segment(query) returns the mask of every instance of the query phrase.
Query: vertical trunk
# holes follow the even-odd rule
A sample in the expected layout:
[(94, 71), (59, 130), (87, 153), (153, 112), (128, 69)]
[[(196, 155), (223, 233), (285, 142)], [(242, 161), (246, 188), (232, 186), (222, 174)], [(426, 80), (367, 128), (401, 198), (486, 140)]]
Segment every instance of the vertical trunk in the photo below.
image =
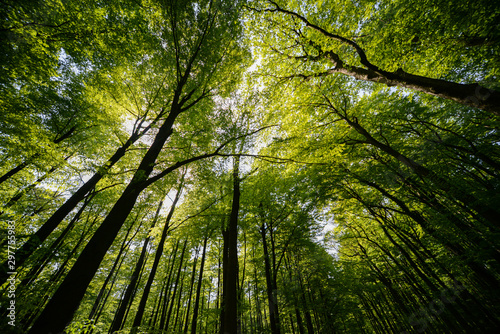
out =
[(295, 312), (297, 320), (297, 323), (299, 331), (300, 334), (305, 334), (305, 330), (303, 324), (302, 317), (300, 313), (300, 311), (296, 306), (295, 308)]
[[(196, 331), (198, 314), (202, 284), (204, 266), (206, 253), (206, 249), (208, 237), (208, 234), (204, 239), (203, 250), (200, 267), (196, 292), (196, 297), (194, 306), (193, 310), (193, 314), (191, 328), (191, 334), (196, 334)], [(186, 326), (184, 333), (187, 333), (187, 328)]]
[(106, 302), (109, 298), (117, 281), (118, 274), (120, 270), (125, 259), (126, 254), (128, 251), (124, 253), (124, 256), (121, 260), (120, 258), (120, 262), (117, 267), (114, 274), (114, 278), (112, 279), (111, 284), (107, 290), (106, 295), (101, 299), (103, 299), (101, 303), (98, 306), (96, 310), (96, 315), (94, 316), (95, 322), (96, 324), (97, 322), (105, 308), (106, 304)]
[(221, 334), (236, 334), (238, 331), (238, 255), (237, 243), (238, 223), (238, 218), (240, 202), (240, 190), (239, 167), (239, 157), (236, 157), (233, 168), (233, 194), (232, 207), (230, 215), (229, 224), (226, 232), (227, 236), (225, 243), (227, 242), (227, 261), (223, 265), (224, 269), (223, 274), (223, 317)]
[[(167, 316), (167, 312), (169, 304), (170, 298), (170, 288), (172, 284), (170, 284), (173, 277), (175, 266), (175, 260), (177, 256), (177, 252), (179, 248), (180, 240), (177, 241), (171, 255), (170, 254), (169, 265), (166, 266), (169, 267), (168, 272), (168, 278), (166, 283), (163, 289), (163, 293), (160, 297), (160, 301), (158, 307), (158, 313), (161, 309), (160, 322), (160, 327), (164, 323)], [(156, 320), (155, 318), (154, 324), (156, 324)], [(170, 259), (172, 261), (170, 264)]]
[[(120, 249), (114, 262), (113, 265), (105, 279), (97, 296), (93, 306), (89, 314), (88, 319), (93, 319), (97, 312), (99, 305), (100, 305), (109, 282), (114, 275), (115, 272), (119, 266), (117, 265), (124, 259), (125, 255), (125, 251), (129, 244), (135, 236), (135, 233), (127, 244), (127, 240), (128, 236), (131, 231), (134, 224), (131, 224), (129, 229), (128, 229), (123, 241), (120, 247)], [(137, 233), (138, 229), (136, 232)], [(123, 259), (122, 257), (123, 254)]]
[(191, 305), (193, 289), (196, 276), (196, 266), (198, 259), (199, 249), (197, 246), (196, 255), (193, 264), (192, 273), (190, 281), (189, 291), (188, 298), (186, 314), (185, 321), (184, 319), (183, 333), (187, 333), (189, 324), (189, 317)]
[[(177, 330), (177, 326), (179, 318), (179, 314), (181, 309), (181, 302), (183, 298), (183, 289), (185, 278), (184, 280), (185, 274), (185, 272), (182, 272), (181, 275), (180, 281), (179, 296), (177, 301), (176, 310), (176, 314), (173, 326), (169, 327), (175, 332), (179, 332)], [(186, 268), (186, 266), (184, 266), (184, 271)], [(180, 324), (180, 327), (182, 327), (182, 324)]]
[(154, 227), (158, 219), (159, 213), (162, 207), (163, 201), (160, 201), (150, 228), (143, 244), (142, 250), (133, 272), (126, 290), (113, 320), (112, 325), (109, 331), (111, 333), (119, 330), (123, 328), (123, 322), (126, 310), (128, 309), (133, 301), (140, 273), (142, 270), (145, 262), (146, 254), (149, 245), (150, 239), (149, 233)]
[[(239, 283), (238, 290), (238, 300), (240, 301), (244, 300), (244, 291), (243, 286), (244, 286), (246, 270), (247, 248), (247, 244), (246, 233), (243, 234), (244, 240), (243, 261), (243, 265), (241, 279), (241, 283)], [(238, 333), (246, 332), (242, 330), (243, 323), (242, 320), (244, 320), (245, 319), (243, 315), (243, 310), (240, 308), (238, 311)]]
[(180, 108), (174, 109), (173, 109), (159, 130), (153, 142), (143, 158), (137, 170), (129, 184), (93, 236), (60, 286), (30, 330), (29, 334), (56, 332), (61, 332), (70, 321), (84, 295), (86, 290), (106, 253), (135, 204), (140, 194), (147, 185), (146, 181), (153, 170), (156, 160), (164, 144), (172, 132), (173, 123), (180, 112)]
[[(218, 247), (219, 251), (223, 253), (217, 257), (218, 261), (217, 280), (217, 294), (215, 302), (216, 309), (220, 310), (220, 319), (215, 325), (216, 328), (215, 333), (219, 333), (222, 326), (224, 308), (222, 302), (223, 302), (221, 289), (222, 285), (222, 281), (221, 280), (223, 275), (222, 264), (225, 260), (226, 254), (224, 246), (220, 247), (220, 240), (219, 238)], [(224, 227), (222, 227), (223, 244), (224, 244), (225, 234)]]
[[(256, 328), (255, 319), (253, 310), (254, 310), (252, 303), (252, 298), (251, 294), (252, 293), (248, 293), (248, 303), (250, 312), (249, 313), (250, 329), (249, 333), (254, 333)], [(251, 284), (250, 280), (247, 282), (248, 286), (248, 291), (250, 292), (252, 287), (251, 288)]]
[(289, 312), (288, 316), (290, 324), (290, 327), (292, 331), (292, 334), (295, 334), (295, 328), (292, 315)]
[(297, 265), (297, 272), (298, 276), (297, 277), (300, 289), (300, 296), (302, 304), (306, 322), (307, 330), (308, 334), (314, 334), (314, 330), (312, 322), (312, 318), (310, 314), (309, 308), (309, 304), (306, 298), (306, 295), (305, 288), (300, 270)]
[(264, 254), (265, 267), (266, 285), (267, 289), (268, 303), (270, 318), (271, 330), (273, 334), (280, 334), (279, 318), (279, 314), (276, 295), (276, 291), (275, 287), (273, 283), (274, 282), (273, 273), (271, 269), (270, 260), (270, 255), (268, 250), (268, 246), (266, 236), (267, 229), (264, 223), (261, 227), (261, 234), (263, 246)]
[(132, 327), (132, 333), (137, 333), (138, 328), (141, 324), (146, 304), (149, 294), (160, 260), (163, 253), (164, 246), (169, 229), (170, 221), (172, 217), (177, 203), (180, 197), (182, 190), (183, 184), (182, 180), (181, 183), (173, 202), (170, 210), (167, 216), (158, 247), (157, 252), (156, 250), (154, 261), (152, 267), (150, 271), (148, 280), (144, 288), (143, 292), (134, 321)]
[(223, 226), (222, 236), (223, 235), (222, 261), (222, 278), (221, 291), (222, 289), (220, 304), (220, 317), (219, 328), (218, 330), (219, 334), (225, 334), (224, 327), (226, 303), (225, 296), (224, 279), (227, 275), (228, 267), (226, 264), (228, 263), (228, 235), (227, 231)]
[(162, 284), (160, 288), (160, 293), (156, 295), (153, 303), (154, 307), (154, 311), (149, 315), (148, 325), (148, 328), (152, 328), (155, 327), (156, 322), (160, 309), (163, 296), (165, 292), (165, 290), (166, 284), (164, 280), (165, 279), (161, 280)]
[[(253, 266), (254, 270), (253, 271), (253, 276), (254, 288), (253, 295), (255, 300), (256, 322), (256, 328), (260, 331), (263, 327), (262, 314), (261, 310), (259, 294), (258, 287), (258, 275), (256, 266)], [(255, 247), (254, 245), (252, 252), (252, 257), (255, 258)]]
[(184, 242), (184, 243), (179, 262), (179, 265), (178, 270), (176, 276), (175, 284), (170, 303), (170, 305), (165, 323), (160, 324), (160, 330), (162, 330), (166, 328), (168, 330), (169, 325), (172, 312), (175, 302), (175, 298), (177, 291), (179, 288), (180, 281), (181, 277), (181, 273), (183, 265), (183, 261), (187, 244), (187, 238)]
[[(298, 329), (300, 334), (304, 334), (305, 330), (303, 324), (302, 317), (299, 308), (299, 299), (297, 295), (294, 295), (294, 304), (295, 314), (297, 319), (297, 323)], [(292, 267), (289, 256), (287, 254), (284, 258), (285, 262), (285, 266), (287, 269), (290, 282), (294, 280), (292, 272)]]
[(189, 313), (191, 310), (191, 302), (193, 298), (192, 299), (193, 296), (194, 282), (196, 278), (196, 262), (198, 262), (198, 253), (196, 257), (194, 260), (193, 266), (193, 270), (191, 275), (191, 279), (189, 285), (189, 292), (188, 303), (186, 313), (186, 317), (183, 324), (184, 324), (182, 332), (187, 334), (189, 327)]

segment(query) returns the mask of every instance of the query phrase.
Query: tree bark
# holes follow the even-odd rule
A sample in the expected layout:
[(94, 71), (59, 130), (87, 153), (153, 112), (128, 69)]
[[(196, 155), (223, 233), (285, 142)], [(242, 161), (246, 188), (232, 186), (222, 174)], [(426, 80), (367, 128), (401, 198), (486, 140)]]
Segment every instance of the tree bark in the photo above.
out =
[(106, 253), (135, 204), (140, 194), (147, 184), (146, 180), (153, 170), (157, 158), (164, 144), (171, 134), (174, 121), (181, 111), (177, 103), (178, 97), (174, 102), (170, 113), (159, 130), (152, 144), (146, 153), (131, 181), (93, 236), (60, 286), (30, 330), (29, 334), (41, 333), (62, 332), (71, 319), (79, 304), (86, 290)]
[[(117, 163), (125, 154), (127, 149), (140, 137), (138, 136), (131, 136), (127, 142), (115, 152), (113, 156), (107, 161), (102, 169), (96, 173), (75, 192), (62, 206), (58, 208), (46, 222), (32, 235), (29, 238), (16, 253), (16, 266), (21, 266), (25, 261), (47, 238), (59, 225), (64, 219), (85, 197), (97, 184), (111, 167)], [(8, 277), (5, 270), (6, 266), (5, 262), (0, 268), (0, 285), (4, 283)]]
[(109, 282), (119, 267), (119, 263), (123, 262), (124, 257), (122, 258), (126, 253), (127, 248), (135, 236), (135, 233), (127, 244), (127, 238), (131, 231), (134, 224), (131, 224), (127, 232), (119, 249), (119, 251), (111, 269), (105, 279), (98, 294), (91, 310), (88, 317), (89, 320), (94, 319), (94, 317), (97, 313), (99, 306), (100, 305)]
[(344, 37), (330, 32), (312, 23), (305, 17), (295, 12), (281, 8), (275, 1), (269, 1), (275, 8), (265, 10), (271, 12), (280, 12), (296, 18), (301, 21), (308, 27), (315, 30), (329, 39), (340, 42), (353, 48), (358, 55), (361, 64), (367, 68), (359, 67), (344, 63), (339, 56), (331, 51), (323, 52), (319, 46), (315, 47), (319, 50), (319, 55), (315, 57), (311, 56), (288, 56), (292, 58), (319, 60), (322, 58), (330, 60), (334, 66), (325, 72), (309, 75), (300, 74), (295, 76), (305, 78), (316, 77), (338, 73), (356, 78), (355, 79), (380, 83), (389, 86), (397, 86), (414, 90), (454, 101), (467, 106), (481, 109), (496, 115), (500, 115), (500, 92), (480, 86), (479, 84), (463, 84), (411, 74), (406, 72), (400, 68), (394, 72), (384, 71), (369, 61), (365, 52), (357, 43)]
[[(181, 273), (183, 266), (183, 262), (186, 249), (187, 245), (187, 238), (184, 242), (184, 243), (179, 262), (179, 266), (177, 272), (175, 280), (175, 284), (170, 303), (169, 308), (165, 322), (160, 324), (160, 330), (167, 329), (168, 331), (171, 316), (175, 302), (175, 298), (179, 287), (179, 283), (181, 279)], [(181, 287), (182, 289), (182, 285), (181, 283)]]
[(170, 291), (171, 284), (171, 280), (174, 272), (175, 264), (175, 260), (177, 256), (177, 253), (180, 242), (178, 239), (175, 245), (173, 250), (172, 250), (166, 267), (168, 268), (168, 277), (166, 283), (165, 282), (161, 292), (153, 321), (153, 327), (156, 326), (158, 315), (160, 318), (159, 323), (162, 324), (165, 320), (168, 307)]
[[(196, 297), (194, 306), (193, 311), (193, 315), (191, 325), (191, 334), (196, 334), (197, 322), (198, 315), (199, 309), (200, 299), (202, 284), (204, 266), (206, 253), (206, 249), (208, 237), (208, 234), (204, 239), (203, 250), (200, 267), (200, 271), (199, 273), (196, 293)], [(185, 333), (187, 332), (185, 329)]]
[(163, 201), (160, 201), (154, 218), (150, 228), (143, 244), (142, 250), (133, 272), (126, 290), (117, 310), (110, 329), (109, 332), (112, 333), (119, 330), (123, 328), (123, 324), (124, 318), (126, 311), (130, 306), (133, 301), (140, 273), (142, 271), (146, 256), (147, 251), (151, 237), (150, 237), (149, 233), (154, 227), (158, 219), (159, 213), (162, 207)]
[(271, 270), (270, 259), (270, 255), (268, 250), (268, 246), (266, 236), (267, 229), (264, 223), (261, 227), (261, 234), (263, 246), (265, 267), (266, 287), (267, 294), (270, 319), (271, 330), (273, 334), (279, 334), (280, 332), (279, 314), (277, 300), (276, 292), (277, 288), (275, 284), (275, 280), (274, 278), (275, 274), (274, 270)]
[(133, 324), (131, 333), (133, 334), (137, 332), (138, 328), (141, 324), (150, 290), (153, 283), (154, 279), (161, 257), (163, 253), (164, 245), (169, 231), (170, 223), (172, 217), (176, 206), (181, 194), (183, 185), (183, 181), (181, 181), (179, 188), (172, 204), (169, 212), (167, 216), (160, 240), (155, 255), (154, 261), (151, 269), (150, 270), (149, 277), (144, 288), (143, 292)]
[(187, 333), (188, 331), (189, 321), (189, 317), (191, 306), (193, 289), (196, 276), (196, 263), (197, 265), (199, 251), (197, 250), (200, 248), (197, 248), (196, 255), (193, 264), (192, 272), (189, 289), (188, 300), (187, 306), (186, 315), (183, 325), (183, 333)]
[(239, 157), (235, 157), (233, 169), (233, 196), (232, 205), (225, 243), (227, 242), (227, 260), (223, 265), (224, 269), (223, 274), (223, 318), (220, 334), (238, 334), (238, 253), (237, 244), (238, 220), (240, 201), (240, 190), (239, 167)]

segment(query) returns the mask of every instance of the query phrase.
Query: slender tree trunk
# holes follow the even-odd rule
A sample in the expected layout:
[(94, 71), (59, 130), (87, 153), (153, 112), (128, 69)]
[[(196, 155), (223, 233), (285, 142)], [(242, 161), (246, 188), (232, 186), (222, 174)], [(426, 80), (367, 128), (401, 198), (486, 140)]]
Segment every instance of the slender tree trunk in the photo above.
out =
[[(220, 310), (220, 314), (219, 321), (215, 325), (215, 329), (214, 333), (220, 333), (222, 325), (223, 319), (223, 315), (224, 311), (222, 293), (222, 284), (223, 270), (222, 263), (227, 260), (227, 253), (224, 246), (225, 232), (224, 225), (224, 221), (222, 224), (222, 242), (223, 244), (221, 249), (220, 240), (219, 238), (218, 243), (218, 247), (219, 253), (217, 259), (218, 263), (217, 270), (217, 294), (215, 302), (216, 309)], [(225, 259), (226, 256), (226, 260)]]
[[(175, 260), (177, 256), (177, 253), (180, 242), (178, 239), (170, 257), (171, 262), (169, 266), (168, 272), (168, 278), (163, 290), (163, 294), (160, 298), (160, 301), (158, 307), (158, 311), (162, 310), (161, 311), (160, 322), (159, 321), (160, 327), (165, 321), (166, 317), (170, 299), (171, 280), (173, 276), (175, 267)], [(156, 325), (156, 318), (154, 322)]]
[[(297, 324), (299, 331), (300, 334), (305, 334), (305, 330), (303, 324), (302, 317), (300, 313), (299, 306), (299, 299), (297, 295), (294, 295), (293, 298), (295, 313), (297, 320)], [(285, 266), (287, 269), (290, 282), (294, 281), (292, 270), (293, 269), (291, 263), (290, 259), (288, 255), (286, 255), (284, 259), (285, 259)], [(298, 278), (295, 280), (298, 281)]]
[(261, 234), (264, 252), (265, 272), (268, 302), (269, 311), (270, 317), (271, 330), (273, 334), (280, 334), (279, 315), (276, 292), (276, 288), (273, 283), (274, 282), (273, 273), (271, 269), (270, 260), (270, 255), (268, 250), (268, 246), (266, 237), (266, 233), (267, 229), (264, 223), (261, 227)]
[[(181, 308), (180, 305), (183, 298), (183, 293), (182, 295), (185, 278), (185, 270), (187, 266), (188, 265), (184, 266), (184, 271), (180, 273), (181, 277), (180, 278), (179, 296), (177, 301), (176, 310), (176, 315), (175, 317), (173, 326), (169, 327), (175, 332), (180, 332), (178, 331), (177, 330), (177, 326), (179, 318), (179, 313)], [(181, 326), (182, 328), (182, 323)]]
[(101, 316), (105, 308), (107, 300), (108, 300), (118, 279), (118, 275), (125, 259), (125, 258), (128, 251), (127, 249), (123, 255), (123, 258), (121, 258), (119, 263), (114, 273), (113, 278), (109, 287), (105, 295), (102, 299), (103, 299), (101, 303), (97, 306), (96, 313), (94, 317), (95, 321), (96, 324), (98, 322), (97, 321)]
[(129, 214), (132, 210), (140, 194), (149, 183), (145, 182), (153, 170), (156, 160), (164, 144), (172, 132), (173, 123), (181, 110), (177, 103), (178, 99), (174, 99), (172, 110), (160, 128), (152, 144), (146, 153), (131, 181), (93, 236), (67, 276), (29, 332), (30, 334), (56, 332), (61, 332), (70, 321), (101, 262)]
[(140, 273), (142, 270), (145, 262), (146, 254), (149, 245), (150, 239), (149, 233), (154, 227), (158, 219), (159, 213), (163, 204), (163, 201), (160, 201), (153, 220), (149, 229), (147, 235), (143, 244), (142, 250), (133, 272), (130, 278), (130, 280), (119, 307), (115, 314), (111, 327), (109, 331), (111, 333), (119, 330), (123, 328), (124, 317), (126, 311), (130, 306), (133, 301)]
[[(193, 315), (191, 325), (191, 334), (196, 334), (197, 323), (198, 317), (200, 298), (203, 278), (203, 273), (205, 261), (207, 241), (208, 239), (208, 234), (204, 239), (203, 250), (200, 267), (196, 292), (196, 297), (194, 306), (193, 311)], [(186, 326), (184, 334), (185, 333), (187, 333), (187, 328)]]
[(193, 289), (196, 276), (196, 266), (198, 259), (199, 249), (197, 245), (196, 255), (194, 259), (191, 278), (190, 281), (189, 291), (188, 298), (187, 306), (186, 315), (185, 319), (183, 323), (183, 333), (187, 333), (188, 331), (189, 321), (189, 317), (191, 305)]
[(158, 247), (155, 256), (153, 264), (150, 270), (149, 277), (144, 288), (143, 292), (133, 324), (131, 333), (133, 334), (137, 332), (138, 328), (141, 324), (150, 290), (153, 283), (160, 260), (163, 253), (164, 246), (168, 233), (170, 225), (170, 221), (173, 215), (176, 206), (182, 192), (183, 180), (182, 180), (169, 212), (167, 216)]
[(179, 265), (178, 270), (176, 275), (175, 284), (170, 303), (170, 305), (165, 323), (160, 324), (160, 330), (167, 329), (168, 331), (171, 316), (175, 302), (175, 298), (178, 291), (181, 278), (181, 272), (183, 267), (183, 263), (185, 252), (187, 245), (187, 238), (184, 242), (184, 243), (179, 262)]
[(239, 157), (235, 157), (233, 169), (233, 194), (232, 207), (230, 215), (229, 224), (226, 233), (225, 244), (227, 241), (227, 260), (223, 265), (224, 269), (223, 274), (223, 319), (220, 334), (238, 334), (238, 251), (237, 247), (238, 225), (238, 218), (240, 202), (240, 190), (239, 167)]
[[(123, 260), (125, 256), (127, 247), (129, 246), (131, 241), (132, 241), (136, 234), (135, 233), (127, 243), (128, 236), (132, 229), (135, 224), (131, 224), (124, 238), (119, 251), (111, 269), (105, 279), (97, 296), (93, 306), (89, 314), (88, 318), (89, 320), (94, 318), (100, 305), (109, 282), (116, 272), (119, 265)], [(137, 233), (139, 229), (135, 232)]]

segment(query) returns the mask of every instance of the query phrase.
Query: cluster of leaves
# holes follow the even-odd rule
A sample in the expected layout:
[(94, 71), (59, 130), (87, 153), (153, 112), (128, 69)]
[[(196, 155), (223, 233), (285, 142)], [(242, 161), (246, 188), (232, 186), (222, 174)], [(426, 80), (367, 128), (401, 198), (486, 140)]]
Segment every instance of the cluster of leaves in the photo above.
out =
[[(423, 331), (438, 333), (498, 329), (500, 271), (498, 210), (500, 157), (497, 114), (434, 96), (414, 83), (391, 88), (397, 78), (444, 79), (449, 85), (477, 83), (489, 88), (498, 88), (499, 53), (498, 4), (494, 1), (316, 1), (102, 1), (51, 1), (3, 1), (1, 10), (0, 83), (0, 220), (3, 236), (15, 221), (17, 246), (36, 245), (19, 253), (17, 315), (20, 330), (34, 332), (51, 322), (70, 322), (67, 333), (139, 332), (217, 332), (222, 327), (228, 292), (224, 288), (228, 270), (237, 278), (238, 324), (242, 332), (393, 333)], [(238, 266), (228, 268), (228, 241), (236, 243)], [(236, 239), (230, 240), (229, 229), (237, 222)], [(40, 233), (53, 221), (48, 234)], [(63, 330), (60, 323), (49, 330)], [(256, 64), (248, 69), (252, 55)], [(88, 280), (77, 284), (79, 275)]]

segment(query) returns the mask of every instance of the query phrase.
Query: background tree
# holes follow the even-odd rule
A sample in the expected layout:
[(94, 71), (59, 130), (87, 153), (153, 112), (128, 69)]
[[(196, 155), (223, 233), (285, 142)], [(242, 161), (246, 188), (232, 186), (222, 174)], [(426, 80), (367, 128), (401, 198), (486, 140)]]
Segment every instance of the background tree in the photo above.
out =
[(498, 38), (494, 24), (499, 13), (495, 2), (391, 1), (237, 1), (109, 1), (94, 3), (87, 1), (3, 2), (0, 9), (2, 44), (0, 142), (0, 226), (2, 234), (1, 305), (10, 304), (7, 248), (14, 243), (8, 228), (15, 224), (16, 328), (0, 321), (0, 331), (30, 333), (301, 333), (495, 332), (500, 326), (498, 305), (500, 277), (498, 190), (499, 158), (495, 92), (498, 88)]

